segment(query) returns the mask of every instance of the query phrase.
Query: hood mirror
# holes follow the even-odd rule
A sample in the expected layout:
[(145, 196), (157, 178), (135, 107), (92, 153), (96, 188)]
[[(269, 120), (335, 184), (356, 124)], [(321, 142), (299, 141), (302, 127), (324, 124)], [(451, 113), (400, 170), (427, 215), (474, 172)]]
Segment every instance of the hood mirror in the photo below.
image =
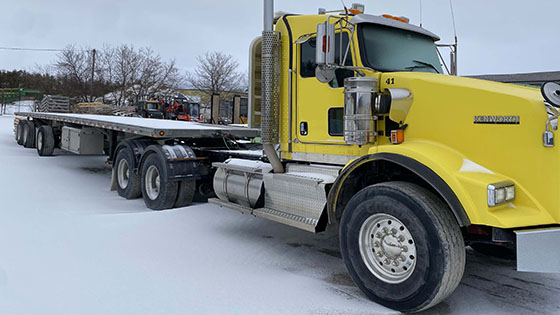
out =
[(545, 100), (552, 105), (558, 107), (560, 107), (560, 84), (553, 82), (548, 81), (550, 82), (545, 82), (541, 87), (541, 92)]

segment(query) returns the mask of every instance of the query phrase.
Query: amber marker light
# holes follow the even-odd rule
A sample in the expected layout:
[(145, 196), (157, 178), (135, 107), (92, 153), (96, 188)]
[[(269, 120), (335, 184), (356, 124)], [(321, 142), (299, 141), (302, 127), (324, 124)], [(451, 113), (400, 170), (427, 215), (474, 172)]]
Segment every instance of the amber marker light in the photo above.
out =
[(160, 136), (164, 136), (165, 132), (164, 134), (164, 131), (160, 131), (159, 134)]
[(391, 143), (395, 144), (399, 144), (403, 142), (404, 142), (404, 130), (398, 129), (400, 130), (392, 130), (391, 133)]

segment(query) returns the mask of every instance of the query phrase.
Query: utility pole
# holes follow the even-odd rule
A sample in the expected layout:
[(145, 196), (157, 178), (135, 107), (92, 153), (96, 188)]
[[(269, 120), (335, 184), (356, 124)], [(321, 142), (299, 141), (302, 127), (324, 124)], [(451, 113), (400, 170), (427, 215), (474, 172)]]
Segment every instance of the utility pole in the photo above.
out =
[(93, 91), (94, 81), (95, 61), (96, 53), (96, 49), (93, 49), (92, 52), (92, 62), (91, 79), (91, 92), (90, 101), (94, 101), (93, 100), (94, 95), (93, 97), (94, 89)]

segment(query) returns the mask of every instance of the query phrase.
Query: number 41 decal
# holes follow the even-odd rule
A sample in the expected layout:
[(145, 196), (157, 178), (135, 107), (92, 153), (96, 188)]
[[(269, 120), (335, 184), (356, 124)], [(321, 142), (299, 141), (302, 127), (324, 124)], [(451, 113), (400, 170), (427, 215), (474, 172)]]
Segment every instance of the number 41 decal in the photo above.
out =
[(387, 85), (391, 85), (395, 83), (395, 82), (394, 78), (389, 78), (385, 81)]

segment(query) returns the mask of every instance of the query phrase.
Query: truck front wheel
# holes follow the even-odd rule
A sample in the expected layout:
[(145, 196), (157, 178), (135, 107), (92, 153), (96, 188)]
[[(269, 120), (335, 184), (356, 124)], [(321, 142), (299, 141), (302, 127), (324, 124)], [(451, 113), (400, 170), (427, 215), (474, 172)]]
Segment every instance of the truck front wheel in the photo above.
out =
[(141, 189), (140, 176), (133, 171), (132, 167), (134, 164), (132, 153), (128, 149), (124, 148), (118, 151), (115, 161), (117, 180), (117, 191), (120, 196), (129, 199), (135, 199), (141, 197)]
[(417, 185), (403, 182), (389, 182), (366, 187), (350, 199), (342, 215), (340, 227), (340, 246), (343, 259), (354, 282), (371, 300), (390, 308), (404, 312), (412, 312), (427, 309), (442, 301), (453, 292), (460, 282), (464, 271), (465, 261), (465, 247), (461, 232), (457, 223), (447, 206), (429, 191)]
[(147, 207), (153, 210), (162, 210), (172, 208), (176, 200), (178, 189), (178, 182), (173, 182), (169, 181), (163, 176), (165, 165), (164, 163), (157, 154), (150, 154), (143, 163), (142, 170), (142, 176), (141, 185), (143, 198)]

